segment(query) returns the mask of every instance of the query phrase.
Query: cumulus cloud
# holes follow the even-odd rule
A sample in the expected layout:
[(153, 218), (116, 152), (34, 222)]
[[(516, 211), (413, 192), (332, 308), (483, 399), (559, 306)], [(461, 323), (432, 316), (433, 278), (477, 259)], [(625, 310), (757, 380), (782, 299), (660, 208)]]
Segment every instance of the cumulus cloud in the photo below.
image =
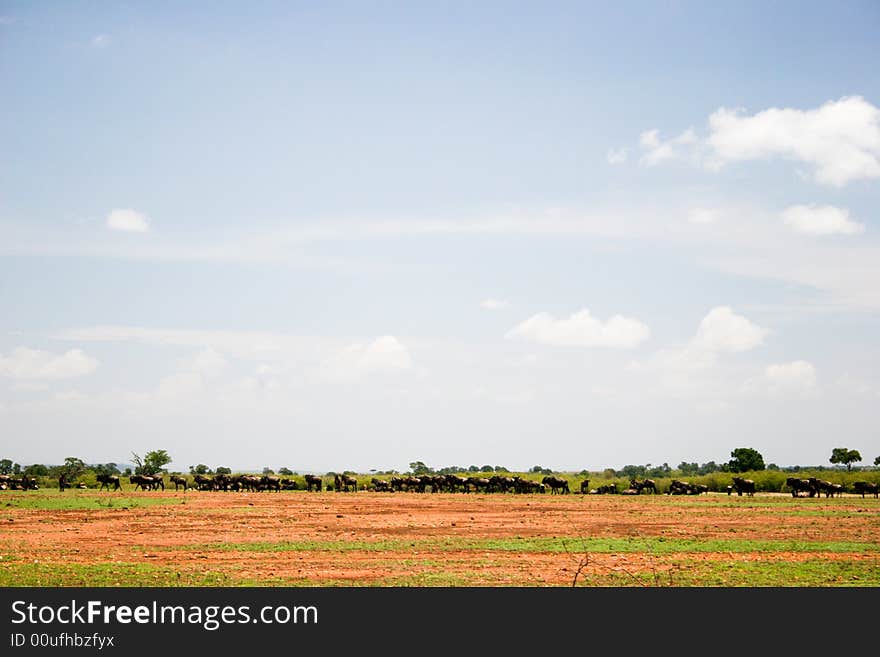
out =
[(94, 372), (98, 365), (98, 361), (88, 356), (80, 349), (72, 349), (60, 355), (53, 354), (47, 351), (35, 350), (24, 347), (18, 347), (12, 351), (9, 356), (0, 355), (0, 375), (16, 379), (57, 380), (85, 376)]
[(510, 306), (509, 302), (502, 300), (491, 298), (485, 300), (480, 303), (480, 307), (486, 310), (499, 310), (507, 308)]
[(106, 218), (106, 225), (109, 229), (114, 230), (128, 232), (147, 232), (149, 229), (150, 218), (144, 214), (132, 209), (115, 209), (110, 212)]
[(703, 318), (691, 343), (694, 348), (700, 349), (712, 352), (740, 352), (750, 350), (762, 344), (769, 331), (753, 323), (744, 316), (735, 314), (730, 307), (720, 306), (714, 308)]
[(851, 235), (860, 233), (864, 231), (864, 225), (850, 219), (848, 210), (829, 205), (818, 206), (814, 205), (795, 205), (784, 210), (781, 215), (783, 222), (797, 232), (815, 236), (840, 235)]
[(709, 117), (710, 134), (706, 141), (711, 151), (709, 165), (717, 169), (729, 162), (765, 159), (779, 157), (804, 163), (813, 167), (815, 180), (823, 184), (841, 187), (853, 181), (880, 177), (880, 110), (858, 95), (827, 102), (817, 109), (770, 108), (749, 116), (739, 109), (720, 108)]
[(801, 359), (788, 363), (768, 365), (765, 370), (765, 378), (771, 392), (807, 393), (815, 390), (817, 381), (816, 368), (810, 363)]
[(390, 335), (380, 337), (367, 344), (356, 344), (350, 345), (340, 350), (322, 363), (321, 369), (326, 378), (333, 379), (354, 379), (373, 374), (388, 373), (398, 373), (411, 370), (413, 366), (410, 354), (406, 346), (395, 337)]
[(639, 160), (640, 165), (651, 167), (666, 161), (680, 158), (687, 153), (687, 147), (696, 144), (698, 140), (696, 135), (692, 129), (688, 129), (674, 138), (664, 141), (659, 138), (659, 131), (655, 129), (641, 133), (639, 142), (641, 147), (645, 152)]
[(628, 149), (624, 148), (618, 149), (609, 149), (606, 155), (606, 159), (609, 164), (615, 165), (624, 163), (628, 158)]
[(604, 322), (592, 316), (588, 309), (584, 309), (566, 318), (558, 319), (548, 313), (539, 313), (524, 321), (509, 331), (505, 337), (522, 339), (547, 345), (566, 346), (633, 348), (650, 337), (650, 328), (638, 320), (616, 315)]

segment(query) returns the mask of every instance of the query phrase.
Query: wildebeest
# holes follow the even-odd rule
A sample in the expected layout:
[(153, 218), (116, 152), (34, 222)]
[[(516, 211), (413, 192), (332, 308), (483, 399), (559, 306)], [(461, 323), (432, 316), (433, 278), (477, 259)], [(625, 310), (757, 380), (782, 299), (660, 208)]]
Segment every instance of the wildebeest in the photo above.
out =
[(873, 482), (857, 481), (853, 483), (853, 488), (856, 494), (861, 494), (862, 498), (864, 498), (866, 493), (871, 494), (877, 499), (880, 494), (880, 485)]
[(175, 490), (178, 490), (181, 485), (186, 493), (189, 486), (188, 480), (184, 477), (179, 475), (170, 475), (170, 482), (175, 485)]
[(569, 484), (567, 480), (560, 477), (548, 475), (542, 479), (542, 483), (551, 488), (551, 494), (556, 493), (560, 493), (565, 494), (570, 493)]
[(71, 488), (72, 486), (68, 481), (66, 475), (62, 473), (59, 477), (59, 491), (62, 492), (67, 488)]
[(119, 476), (115, 475), (101, 473), (96, 476), (96, 480), (101, 484), (99, 491), (103, 489), (106, 485), (108, 492), (113, 485), (113, 490), (121, 490), (121, 486)]
[(590, 481), (589, 479), (585, 479), (581, 481), (580, 486), (580, 493), (582, 494), (586, 494), (589, 492), (590, 488), (589, 487)]
[(139, 488), (145, 491), (155, 489), (156, 483), (152, 476), (142, 475), (130, 475), (130, 483), (135, 484), (135, 491)]
[(632, 479), (630, 483), (630, 488), (635, 490), (641, 493), (642, 490), (648, 490), (652, 493), (657, 493), (657, 490), (655, 481), (651, 479), (647, 479), (640, 481), (636, 479)]
[(793, 477), (786, 478), (786, 486), (788, 486), (791, 491), (793, 497), (799, 497), (801, 491), (808, 493), (809, 497), (813, 497), (818, 493), (818, 489), (807, 479), (801, 479)]
[(676, 480), (672, 480), (668, 489), (667, 494), (672, 495), (698, 495), (702, 493), (708, 493), (708, 486), (701, 484), (694, 484), (684, 481)]
[(595, 490), (595, 494), (618, 494), (617, 484), (614, 482), (604, 485), (600, 486)]
[(735, 476), (733, 479), (733, 485), (739, 497), (744, 493), (748, 496), (753, 496), (756, 491), (756, 485), (753, 480)]
[(316, 475), (306, 474), (305, 473), (304, 478), (306, 485), (306, 490), (310, 492), (313, 488), (317, 492), (322, 492), (323, 481), (321, 477)]
[(276, 476), (264, 475), (259, 479), (258, 490), (272, 490), (280, 493), (281, 487), (280, 478)]
[(357, 491), (357, 481), (354, 477), (344, 474), (336, 474), (334, 477), (334, 484), (336, 492), (343, 491)]
[(393, 492), (393, 489), (389, 481), (380, 479), (373, 477), (371, 480), (372, 485), (374, 490), (378, 492)]

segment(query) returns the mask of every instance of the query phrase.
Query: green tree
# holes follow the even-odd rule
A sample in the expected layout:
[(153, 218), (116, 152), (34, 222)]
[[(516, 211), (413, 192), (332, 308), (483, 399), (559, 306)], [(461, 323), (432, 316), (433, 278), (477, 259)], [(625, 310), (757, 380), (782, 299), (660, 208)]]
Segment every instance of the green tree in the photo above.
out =
[(418, 475), (429, 474), (434, 471), (429, 467), (422, 461), (416, 461), (409, 464), (409, 468), (413, 475)]
[(13, 461), (9, 459), (2, 459), (0, 462), (0, 474), (4, 475), (8, 475), (12, 473)]
[(91, 468), (96, 474), (111, 475), (117, 475), (122, 474), (115, 463), (107, 463), (105, 464), (96, 464), (91, 466)]
[(874, 465), (876, 466), (880, 466), (880, 456), (877, 456), (874, 461)]
[(294, 474), (289, 468), (285, 467), (281, 467), (278, 471), (278, 474), (284, 476), (290, 476)]
[(42, 464), (33, 464), (25, 467), (24, 472), (26, 475), (34, 477), (39, 476), (49, 476), (50, 473), (48, 467)]
[(832, 464), (842, 464), (846, 465), (848, 471), (851, 470), (851, 464), (854, 462), (858, 462), (862, 461), (862, 457), (858, 451), (849, 449), (845, 447), (840, 447), (838, 448), (833, 448), (831, 457), (829, 459)]
[(67, 457), (64, 463), (61, 467), (61, 471), (65, 476), (68, 482), (71, 482), (80, 476), (86, 469), (86, 465), (81, 459), (74, 457)]
[(199, 464), (195, 466), (190, 466), (190, 474), (194, 475), (198, 474), (203, 475), (209, 474), (211, 472), (208, 466), (204, 464)]
[(698, 474), (699, 470), (699, 464), (695, 462), (691, 463), (685, 462), (681, 462), (676, 469), (680, 472), (682, 476), (692, 476)]
[(493, 466), (489, 465), (485, 465), (480, 468), (481, 472), (487, 473), (491, 472), (495, 472)]
[(221, 466), (220, 466), (215, 469), (215, 473), (219, 475), (220, 474), (231, 475), (232, 473), (231, 469), (227, 467)]
[(762, 456), (756, 449), (743, 447), (734, 449), (731, 453), (732, 460), (727, 463), (730, 472), (738, 473), (742, 472), (764, 470), (765, 464)]
[(275, 475), (274, 470), (273, 470), (267, 466), (263, 468), (262, 473), (265, 476)]
[(142, 459), (137, 453), (131, 453), (136, 466), (134, 474), (153, 475), (163, 471), (164, 466), (171, 462), (172, 459), (165, 450), (155, 450), (146, 453)]

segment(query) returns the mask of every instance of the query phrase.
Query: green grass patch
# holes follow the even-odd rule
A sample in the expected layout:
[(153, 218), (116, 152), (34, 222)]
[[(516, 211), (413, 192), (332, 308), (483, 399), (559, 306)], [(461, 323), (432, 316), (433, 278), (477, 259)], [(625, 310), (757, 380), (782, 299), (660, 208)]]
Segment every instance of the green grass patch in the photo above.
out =
[(128, 586), (146, 587), (153, 586), (232, 586), (241, 585), (238, 580), (222, 573), (212, 572), (182, 571), (136, 563), (76, 564), (6, 562), (0, 560), (0, 586), (9, 587), (23, 587), (46, 586), (50, 587), (79, 586), (113, 587)]
[(684, 561), (674, 565), (671, 569), (659, 569), (652, 571), (624, 572), (619, 570), (580, 575), (578, 579), (578, 586), (654, 586), (697, 587), (873, 587), (880, 585), (880, 569), (877, 562), (818, 560), (799, 562), (788, 562)]
[(439, 552), (460, 551), (483, 551), (573, 553), (647, 553), (651, 554), (725, 552), (741, 553), (748, 552), (880, 552), (880, 543), (837, 541), (758, 540), (724, 539), (703, 540), (656, 537), (547, 537), (492, 539), (473, 539), (449, 537), (410, 541), (406, 540), (364, 541), (293, 541), (238, 543), (210, 543), (166, 548), (167, 550), (261, 552), (392, 552), (423, 551)]
[(0, 512), (4, 509), (22, 509), (54, 511), (59, 510), (91, 510), (110, 509), (117, 510), (148, 507), (153, 506), (183, 504), (185, 500), (168, 497), (130, 496), (111, 493), (102, 493), (73, 491), (57, 492), (31, 492), (13, 491), (0, 496)]

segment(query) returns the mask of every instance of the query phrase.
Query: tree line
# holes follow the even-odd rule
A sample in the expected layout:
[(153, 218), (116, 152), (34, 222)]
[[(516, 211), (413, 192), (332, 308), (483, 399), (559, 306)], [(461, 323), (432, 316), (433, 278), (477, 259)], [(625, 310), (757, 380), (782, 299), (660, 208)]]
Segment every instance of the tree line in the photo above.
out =
[[(58, 478), (63, 474), (67, 481), (74, 481), (85, 474), (104, 475), (153, 475), (167, 472), (166, 466), (172, 462), (172, 458), (165, 449), (146, 451), (143, 456), (132, 452), (133, 466), (121, 470), (115, 462), (88, 464), (78, 457), (67, 457), (62, 464), (55, 465), (33, 464), (24, 466), (9, 459), (0, 459), (0, 475)], [(732, 450), (730, 460), (720, 464), (713, 461), (701, 464), (682, 461), (674, 469), (666, 463), (659, 465), (626, 465), (619, 469), (607, 468), (601, 474), (606, 478), (662, 478), (676, 476), (701, 476), (720, 472), (738, 473), (771, 470), (786, 472), (799, 472), (805, 469), (824, 471), (824, 466), (790, 466), (780, 467), (773, 463), (765, 464), (763, 457), (755, 448), (741, 447)], [(409, 473), (417, 476), (428, 474), (485, 473), (512, 472), (502, 465), (429, 467), (422, 461), (409, 462)], [(863, 461), (860, 451), (844, 447), (832, 448), (829, 462), (836, 466), (844, 466), (851, 472), (854, 463)], [(232, 469), (225, 466), (210, 467), (202, 463), (189, 466), (189, 475), (207, 475), (232, 474)], [(276, 470), (266, 466), (261, 472), (265, 475), (294, 476), (300, 474), (282, 466)], [(550, 475), (560, 473), (540, 465), (535, 465), (526, 472), (534, 474)], [(401, 474), (394, 470), (379, 471), (371, 470), (374, 474)], [(591, 471), (583, 470), (576, 474), (586, 477), (592, 475)], [(880, 455), (873, 460), (874, 467), (880, 466)], [(346, 470), (340, 474), (354, 475), (359, 473)], [(329, 477), (337, 472), (328, 472)]]

